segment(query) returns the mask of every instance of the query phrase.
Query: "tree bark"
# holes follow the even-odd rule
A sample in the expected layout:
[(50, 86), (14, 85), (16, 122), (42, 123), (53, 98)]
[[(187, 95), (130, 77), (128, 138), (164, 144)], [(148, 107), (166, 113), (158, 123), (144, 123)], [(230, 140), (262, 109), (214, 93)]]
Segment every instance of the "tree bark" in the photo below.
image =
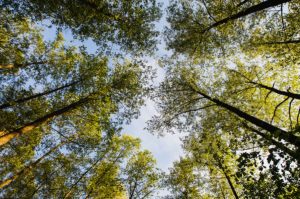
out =
[(280, 139), (282, 139), (291, 144), (292, 144), (297, 147), (300, 148), (300, 137), (296, 136), (289, 132), (283, 130), (264, 121), (246, 113), (237, 108), (219, 100), (215, 98), (213, 98), (198, 90), (191, 86), (190, 87), (191, 89), (205, 98), (213, 102), (218, 106), (222, 107), (240, 117), (257, 126), (273, 134), (271, 136)]
[(53, 93), (57, 91), (62, 90), (69, 87), (73, 86), (80, 82), (82, 80), (78, 80), (73, 82), (57, 88), (40, 93), (35, 94), (31, 96), (16, 100), (12, 102), (10, 102), (0, 105), (0, 109), (3, 109), (13, 106), (13, 104), (18, 103), (23, 103), (30, 100), (43, 96)]
[(21, 127), (13, 130), (7, 133), (6, 134), (3, 130), (2, 133), (0, 130), (0, 146), (1, 146), (12, 140), (12, 139), (21, 135), (25, 133), (28, 133), (37, 127), (46, 122), (52, 119), (57, 116), (64, 114), (73, 110), (88, 102), (91, 99), (87, 97), (84, 98), (79, 100), (67, 106), (55, 111), (48, 114), (32, 122), (28, 123)]
[(265, 9), (279, 5), (288, 2), (292, 0), (267, 0), (255, 5), (250, 7), (231, 16), (225, 18), (214, 23), (202, 31), (203, 34), (211, 29), (234, 20), (244, 17), (250, 14), (257, 13), (255, 12), (261, 11)]

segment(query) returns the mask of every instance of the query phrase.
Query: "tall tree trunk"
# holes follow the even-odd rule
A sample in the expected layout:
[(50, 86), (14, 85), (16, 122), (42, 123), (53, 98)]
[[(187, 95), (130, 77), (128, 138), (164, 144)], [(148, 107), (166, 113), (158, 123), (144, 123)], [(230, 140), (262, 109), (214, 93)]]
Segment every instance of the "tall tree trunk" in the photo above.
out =
[(219, 158), (219, 156), (218, 158), (216, 154), (215, 158), (216, 157), (215, 159), (217, 160), (219, 168), (221, 169), (231, 189), (235, 198), (238, 199), (239, 199), (238, 195), (232, 182), (226, 171), (221, 162)]
[(267, 0), (255, 5), (250, 7), (231, 16), (225, 18), (221, 20), (214, 23), (207, 28), (202, 31), (203, 34), (211, 29), (234, 20), (244, 17), (250, 14), (257, 13), (255, 12), (261, 11), (265, 9), (279, 5), (288, 2), (292, 0)]
[(289, 44), (299, 44), (300, 42), (300, 40), (289, 40), (285, 41), (276, 41), (270, 42), (258, 43), (258, 45), (274, 45)]
[[(43, 181), (37, 185), (37, 187), (32, 193), (30, 197), (30, 198), (34, 198), (35, 194), (37, 194), (40, 189), (46, 184), (47, 184), (47, 180), (45, 180)], [(54, 174), (61, 170), (64, 166), (65, 165), (62, 165), (55, 170), (49, 174), (50, 180)]]
[(300, 94), (298, 94), (286, 91), (282, 91), (273, 87), (272, 87), (262, 84), (256, 82), (250, 81), (249, 83), (268, 90), (272, 92), (276, 93), (280, 95), (282, 95), (295, 99), (300, 99)]
[(130, 194), (129, 199), (134, 199), (133, 196), (134, 198), (134, 194), (137, 184), (136, 180), (134, 183), (133, 189), (129, 191), (131, 192), (130, 193), (129, 196)]
[(98, 159), (83, 173), (80, 176), (75, 183), (73, 183), (68, 192), (64, 195), (63, 199), (68, 198), (69, 198), (73, 191), (73, 188), (76, 187), (81, 180), (96, 166), (97, 166), (98, 163), (103, 160), (106, 154), (107, 154), (109, 150), (109, 145), (108, 147)]
[(190, 85), (190, 88), (195, 92), (199, 94), (205, 98), (213, 102), (218, 106), (222, 107), (240, 117), (257, 126), (273, 134), (271, 136), (280, 139), (282, 139), (291, 144), (292, 144), (297, 147), (300, 148), (300, 137), (294, 135), (294, 134), (285, 131), (262, 120), (248, 114), (242, 111), (235, 107), (221, 101), (215, 98), (213, 98), (200, 91), (194, 87)]
[[(107, 167), (98, 179), (95, 184), (95, 185), (99, 185), (99, 184), (103, 178), (106, 174), (108, 172), (109, 172), (111, 167), (108, 167), (108, 169)], [(122, 157), (122, 153), (125, 151), (123, 149), (118, 155), (114, 161), (112, 163), (113, 165)], [(93, 192), (94, 190), (92, 186), (90, 191), (89, 189), (89, 191), (86, 196), (85, 199), (88, 199)]]
[(0, 146), (4, 145), (5, 144), (14, 138), (19, 136), (25, 133), (28, 133), (37, 127), (46, 122), (52, 119), (57, 116), (64, 114), (73, 110), (88, 102), (91, 99), (87, 97), (84, 98), (79, 100), (67, 106), (55, 111), (48, 114), (32, 122), (28, 123), (21, 127), (13, 130), (7, 133), (6, 134), (3, 130), (2, 133), (0, 130)]
[(2, 189), (10, 184), (22, 175), (25, 175), (31, 170), (35, 167), (44, 159), (59, 148), (60, 147), (64, 145), (64, 144), (68, 142), (68, 140), (67, 140), (60, 143), (54, 147), (52, 148), (46, 153), (41, 157), (27, 166), (25, 167), (21, 170), (16, 173), (12, 176), (2, 181), (0, 181), (0, 189)]
[(274, 145), (279, 149), (288, 154), (292, 157), (299, 162), (300, 162), (300, 154), (296, 152), (293, 151), (287, 147), (283, 144), (271, 138), (271, 136), (261, 132), (254, 128), (244, 123), (244, 127), (245, 127), (250, 130), (259, 135), (269, 142), (270, 143)]
[(0, 65), (0, 70), (5, 69), (10, 69), (14, 68), (14, 65), (12, 64), (9, 64), (5, 65)]
[(82, 80), (78, 80), (73, 82), (57, 88), (40, 93), (35, 94), (31, 96), (16, 100), (12, 102), (10, 102), (0, 105), (0, 109), (3, 109), (13, 106), (13, 104), (18, 103), (23, 103), (30, 100), (43, 96), (53, 93), (57, 91), (62, 90), (69, 87), (73, 86), (80, 82)]

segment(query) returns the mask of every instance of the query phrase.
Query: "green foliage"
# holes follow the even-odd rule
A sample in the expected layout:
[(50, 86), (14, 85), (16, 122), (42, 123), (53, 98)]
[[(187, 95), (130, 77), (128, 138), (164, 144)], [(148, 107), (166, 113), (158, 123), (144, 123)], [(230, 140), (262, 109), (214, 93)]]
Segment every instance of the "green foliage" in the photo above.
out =
[[(171, 1), (168, 10), (168, 21), (171, 25), (165, 29), (165, 38), (168, 48), (174, 51), (172, 56), (163, 60), (166, 71), (166, 77), (155, 94), (159, 112), (149, 123), (149, 130), (162, 134), (168, 131), (174, 132), (179, 131), (187, 133), (184, 139), (184, 149), (186, 156), (195, 168), (201, 168), (204, 172), (188, 174), (203, 180), (196, 188), (199, 196), (213, 198), (296, 198), (299, 194), (299, 144), (293, 141), (299, 140), (299, 134), (296, 130), (299, 122), (299, 67), (298, 32), (299, 1), (228, 1), (224, 2), (203, 0), (187, 1)], [(262, 7), (263, 4), (274, 5), (269, 7)], [(178, 184), (184, 183), (183, 178)], [(177, 176), (176, 172), (170, 176)], [(206, 175), (208, 180), (204, 181)], [(289, 136), (294, 138), (289, 140)], [(206, 192), (198, 191), (202, 189)]]
[[(63, 34), (58, 32), (55, 41), (43, 42), (41, 30), (27, 15), (16, 10), (2, 9), (0, 34), (4, 36), (0, 46), (1, 50), (0, 86), (1, 90), (0, 97), (0, 152), (1, 158), (0, 179), (1, 198), (72, 198), (76, 197), (109, 198), (125, 198), (127, 194), (126, 183), (122, 178), (134, 179), (132, 172), (125, 172), (124, 163), (130, 161), (146, 158), (147, 169), (143, 172), (148, 175), (142, 193), (135, 193), (135, 197), (153, 195), (158, 179), (155, 168), (155, 161), (149, 152), (140, 152), (140, 140), (126, 135), (120, 135), (121, 126), (124, 122), (128, 123), (139, 115), (139, 109), (144, 103), (144, 99), (149, 91), (148, 81), (152, 78), (152, 69), (141, 62), (118, 57), (112, 59), (102, 54), (89, 54), (85, 48), (73, 46), (65, 44)], [(145, 21), (140, 21), (141, 25), (149, 28)], [(153, 12), (159, 12), (153, 3)], [(137, 12), (126, 5), (130, 12)], [(142, 9), (140, 15), (146, 15)], [(136, 3), (146, 6), (143, 2)], [(133, 163), (128, 168), (138, 163)], [(151, 21), (155, 19), (146, 19)]]
[(200, 192), (201, 186), (201, 180), (195, 172), (195, 165), (192, 160), (186, 159), (181, 159), (180, 161), (176, 162), (174, 162), (173, 168), (170, 169), (170, 173), (167, 177), (166, 184), (172, 194), (172, 198), (185, 198), (183, 199), (193, 198), (198, 199), (196, 198), (201, 198)]
[(158, 184), (159, 178), (161, 175), (157, 168), (155, 168), (156, 161), (152, 155), (149, 151), (145, 150), (146, 151), (141, 151), (135, 154), (129, 159), (127, 164), (123, 171), (125, 176), (124, 183), (126, 187), (129, 199), (138, 198), (151, 198), (156, 191), (157, 188), (159, 188)]
[(109, 50), (110, 42), (116, 44), (121, 45), (123, 48), (140, 52), (143, 50), (151, 51), (156, 43), (155, 38), (158, 34), (158, 32), (154, 30), (154, 21), (157, 21), (161, 15), (159, 7), (155, 0), (130, 0), (114, 1), (103, 0), (99, 1), (85, 0), (62, 1), (58, 0), (43, 1), (29, 0), (24, 1), (20, 4), (16, 3), (15, 1), (5, 0), (0, 5), (3, 8), (11, 10), (19, 15), (28, 17), (36, 21), (49, 20), (54, 24), (62, 28), (69, 28), (77, 36), (82, 39), (91, 38), (98, 44), (100, 49)]
[[(1, 160), (0, 177), (0, 198), (130, 198), (155, 198), (158, 190), (166, 188), (171, 192), (166, 198), (299, 198), (300, 186), (299, 180), (300, 142), (299, 125), (300, 121), (299, 52), (299, 0), (250, 0), (232, 1), (195, 0), (191, 1), (171, 0), (167, 10), (167, 21), (170, 25), (165, 28), (164, 35), (168, 49), (173, 51), (172, 55), (161, 60), (167, 74), (156, 90), (151, 86), (155, 72), (137, 56), (153, 52), (158, 34), (153, 24), (161, 17), (160, 4), (153, 0), (92, 1), (86, 0), (58, 1), (25, 0), (21, 3), (10, 0), (0, 1), (0, 156)], [(186, 136), (182, 139), (185, 156), (174, 162), (173, 166), (166, 175), (156, 168), (156, 161), (149, 151), (141, 149), (140, 140), (121, 133), (122, 125), (138, 117), (140, 109), (148, 95), (157, 102), (158, 113), (149, 123), (148, 130), (162, 135), (166, 132), (185, 132)], [(66, 44), (62, 29), (71, 30), (75, 39), (92, 39), (97, 44), (98, 52), (91, 55), (86, 48)], [(57, 28), (56, 37), (53, 41), (44, 41), (41, 25), (46, 22)]]

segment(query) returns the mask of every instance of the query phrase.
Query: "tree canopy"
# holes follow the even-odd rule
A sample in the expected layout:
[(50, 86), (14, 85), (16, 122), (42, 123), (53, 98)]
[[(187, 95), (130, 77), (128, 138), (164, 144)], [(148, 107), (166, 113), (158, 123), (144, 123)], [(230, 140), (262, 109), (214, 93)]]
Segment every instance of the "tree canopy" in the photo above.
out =
[[(158, 198), (172, 199), (249, 198), (300, 198), (300, 83), (300, 34), (300, 2), (296, 0), (232, 0), (224, 1), (202, 0), (170, 0), (164, 10), (161, 3), (154, 0), (124, 0), (118, 1), (92, 0), (50, 1), (30, 0), (18, 1), (2, 0), (0, 6), (0, 198), (90, 198), (109, 199), (124, 198), (135, 199)], [(141, 140), (123, 132), (124, 125), (139, 117), (141, 108), (150, 100), (155, 102), (157, 112), (147, 124), (147, 129), (155, 135), (162, 136), (167, 133), (184, 133), (181, 138), (184, 154), (175, 161), (168, 171), (161, 171), (153, 154), (142, 146)], [(161, 81), (157, 82), (155, 69), (144, 60), (153, 57), (158, 59), (164, 73)], [(44, 33), (45, 24), (54, 28), (55, 39), (46, 40)], [(83, 42), (77, 45), (67, 41), (64, 30), (71, 31), (73, 40)], [(85, 42), (89, 39), (94, 41), (97, 51), (92, 54)], [(157, 47), (169, 49), (169, 53), (163, 56)], [(164, 23), (164, 31), (158, 32), (157, 22)], [(166, 19), (159, 22), (161, 15)]]

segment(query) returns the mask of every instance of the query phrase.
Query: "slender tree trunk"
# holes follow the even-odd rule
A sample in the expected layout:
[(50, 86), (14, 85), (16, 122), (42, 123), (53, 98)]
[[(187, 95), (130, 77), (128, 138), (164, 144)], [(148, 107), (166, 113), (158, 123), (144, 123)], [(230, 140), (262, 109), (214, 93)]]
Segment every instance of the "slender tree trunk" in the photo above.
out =
[(133, 189), (131, 191), (130, 189), (130, 194), (129, 199), (133, 199), (134, 194), (137, 184), (136, 180), (134, 183)]
[(227, 180), (228, 184), (229, 184), (234, 196), (235, 196), (236, 199), (240, 199), (239, 198), (232, 183), (230, 178), (227, 174), (224, 169), (222, 169), (225, 176)]
[(256, 12), (264, 10), (268, 8), (276, 6), (290, 1), (292, 0), (267, 0), (255, 5), (250, 7), (244, 10), (233, 15), (216, 22), (211, 25), (207, 28), (202, 31), (203, 34), (211, 29), (234, 20), (244, 17), (250, 14), (256, 13)]
[(235, 198), (238, 199), (239, 199), (238, 195), (230, 178), (227, 174), (224, 167), (223, 166), (219, 158), (217, 157), (216, 157), (218, 164), (218, 165), (224, 174), (224, 176), (225, 176), (228, 183), (232, 191)]
[(205, 98), (213, 102), (218, 106), (222, 107), (238, 116), (263, 129), (272, 133), (272, 137), (279, 138), (277, 139), (282, 139), (291, 144), (292, 144), (297, 147), (300, 148), (300, 137), (296, 136), (289, 132), (287, 132), (262, 120), (259, 119), (244, 112), (235, 107), (234, 107), (215, 98), (213, 98), (198, 90), (191, 86), (189, 87)]
[(151, 190), (147, 192), (141, 199), (143, 199), (147, 198), (149, 194), (150, 194), (155, 190)]
[(97, 166), (98, 163), (103, 160), (105, 156), (108, 152), (109, 146), (108, 147), (98, 159), (83, 173), (80, 176), (74, 184), (73, 183), (69, 190), (64, 196), (63, 199), (68, 198), (69, 198), (72, 192), (74, 187), (76, 187), (81, 180), (96, 166)]
[(270, 42), (258, 43), (258, 45), (274, 45), (289, 44), (299, 44), (300, 42), (300, 40), (289, 40), (285, 41), (278, 41)]
[[(33, 192), (30, 197), (30, 198), (34, 198), (35, 194), (37, 194), (40, 189), (46, 184), (47, 184), (47, 181), (45, 180), (42, 182), (41, 182)], [(56, 169), (56, 170), (51, 173), (50, 173), (49, 177), (52, 178), (53, 175), (59, 171), (65, 166), (63, 165), (59, 167)]]
[(14, 65), (12, 64), (8, 64), (6, 65), (0, 65), (0, 69), (10, 69), (14, 68)]
[(7, 186), (9, 185), (18, 178), (22, 175), (26, 175), (29, 171), (36, 167), (40, 162), (48, 156), (66, 143), (69, 141), (67, 140), (60, 143), (59, 144), (52, 148), (46, 153), (41, 157), (27, 166), (22, 169), (12, 176), (0, 182), (0, 189), (2, 189)]
[(292, 98), (296, 99), (300, 99), (300, 94), (298, 94), (286, 91), (282, 91), (277, 89), (273, 87), (266, 86), (266, 85), (251, 81), (249, 83), (256, 85), (259, 87), (266, 89), (272, 92), (277, 93), (277, 94), (286, 96)]
[(28, 123), (21, 127), (13, 130), (7, 133), (3, 132), (0, 131), (0, 146), (4, 145), (5, 144), (14, 138), (19, 136), (25, 133), (28, 133), (37, 127), (46, 122), (52, 119), (57, 116), (64, 114), (73, 110), (88, 102), (89, 100), (89, 98), (87, 97), (82, 99), (81, 99), (67, 106), (55, 111), (48, 114), (32, 122)]
[(69, 87), (73, 86), (80, 82), (82, 80), (78, 80), (76, 81), (75, 81), (71, 83), (65, 85), (54, 89), (53, 90), (49, 90), (41, 93), (35, 94), (31, 96), (16, 100), (12, 102), (10, 102), (0, 105), (0, 109), (3, 109), (13, 106), (13, 104), (18, 103), (23, 103), (30, 100), (43, 96), (53, 93), (57, 91), (62, 90)]
[[(95, 184), (96, 185), (98, 185), (101, 181), (102, 179), (110, 169), (112, 167), (108, 167), (108, 169), (107, 167), (98, 179)], [(118, 155), (114, 161), (112, 162), (113, 166), (122, 156), (122, 154), (124, 151), (123, 149)], [(93, 191), (93, 187), (90, 188), (92, 189), (88, 192), (86, 197), (84, 198), (87, 199), (88, 199), (91, 194), (92, 194), (94, 190)]]
[(248, 124), (244, 124), (245, 127), (250, 130), (254, 132), (262, 137), (270, 143), (274, 145), (279, 149), (288, 154), (292, 157), (299, 162), (300, 162), (300, 154), (296, 152), (293, 151), (287, 147), (283, 144), (271, 138), (272, 137), (268, 135), (264, 133), (263, 133), (252, 127), (247, 125)]

